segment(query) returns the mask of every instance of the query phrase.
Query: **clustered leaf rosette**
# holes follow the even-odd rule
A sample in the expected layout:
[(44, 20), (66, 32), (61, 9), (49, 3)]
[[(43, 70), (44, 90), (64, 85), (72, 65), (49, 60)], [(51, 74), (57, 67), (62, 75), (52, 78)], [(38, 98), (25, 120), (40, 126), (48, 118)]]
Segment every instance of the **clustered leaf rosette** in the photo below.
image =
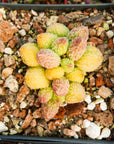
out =
[(69, 29), (64, 25), (59, 23), (55, 23), (57, 24), (52, 25), (47, 28), (46, 33), (38, 34), (37, 41), (38, 45), (31, 43), (27, 43), (22, 46), (19, 51), (23, 62), (31, 68), (27, 69), (25, 76), (25, 82), (30, 89), (39, 89), (38, 94), (38, 98), (41, 105), (41, 109), (42, 115), (46, 121), (48, 121), (53, 118), (58, 113), (59, 107), (64, 105), (66, 103), (75, 103), (82, 102), (85, 98), (85, 92), (84, 87), (79, 83), (83, 83), (85, 72), (90, 72), (96, 70), (101, 64), (103, 60), (102, 53), (95, 47), (91, 46), (87, 46), (88, 33), (88, 28), (84, 26), (79, 27), (72, 29), (69, 33)]
[(56, 23), (51, 25), (47, 28), (46, 32), (48, 33), (52, 33), (58, 36), (59, 37), (66, 37), (68, 35), (69, 31), (69, 30), (65, 25), (58, 23)]
[(63, 37), (64, 38), (60, 38), (56, 40), (55, 41), (52, 45), (52, 50), (60, 56), (64, 55), (66, 52), (69, 44), (67, 38)]
[(68, 36), (69, 40), (71, 40), (75, 38), (76, 37), (81, 37), (86, 39), (87, 42), (89, 33), (88, 27), (84, 26), (79, 26), (81, 27), (74, 28), (69, 32)]
[(49, 49), (41, 49), (37, 54), (37, 60), (38, 62), (41, 66), (49, 69), (50, 68), (54, 68), (58, 66), (59, 66), (60, 62), (60, 58), (56, 53)]
[(57, 79), (53, 80), (52, 85), (54, 93), (58, 96), (64, 96), (68, 93), (69, 87), (69, 80), (65, 78), (59, 78), (61, 79)]
[(40, 33), (42, 34), (38, 34), (37, 38), (37, 42), (40, 49), (46, 49), (50, 48), (52, 43), (58, 38), (56, 35), (49, 33)]
[(84, 53), (86, 49), (87, 45), (87, 42), (85, 38), (79, 37), (77, 37), (73, 39), (71, 43), (67, 54), (69, 58), (73, 60), (73, 61), (77, 61)]
[(63, 58), (61, 61), (61, 66), (64, 70), (64, 72), (68, 73), (73, 71), (74, 67), (74, 61), (70, 60), (72, 59), (67, 58)]
[(44, 88), (39, 90), (38, 95), (40, 104), (41, 103), (45, 103), (49, 101), (52, 97), (53, 95), (53, 91), (51, 87), (47, 87), (49, 88)]

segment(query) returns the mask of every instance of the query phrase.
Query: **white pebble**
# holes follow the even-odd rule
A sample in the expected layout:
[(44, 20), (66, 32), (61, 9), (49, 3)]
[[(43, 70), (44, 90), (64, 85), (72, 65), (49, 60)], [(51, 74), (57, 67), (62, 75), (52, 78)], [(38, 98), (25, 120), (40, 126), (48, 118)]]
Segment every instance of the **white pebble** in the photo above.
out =
[(20, 107), (21, 109), (26, 107), (27, 105), (27, 103), (23, 101), (22, 101), (20, 105)]
[(4, 123), (0, 121), (0, 132), (3, 132), (8, 130), (8, 126), (7, 128)]
[(83, 128), (85, 128), (89, 127), (91, 122), (89, 120), (85, 119), (83, 122)]
[(98, 95), (94, 96), (98, 99), (98, 98), (102, 98)]
[(79, 132), (81, 129), (80, 127), (76, 125), (72, 125), (71, 128), (73, 131)]
[(18, 133), (14, 130), (12, 129), (11, 129), (10, 130), (10, 134), (13, 135)]
[(107, 32), (106, 33), (109, 39), (113, 37), (114, 33), (112, 30), (110, 30)]
[(97, 125), (95, 123), (91, 122), (90, 125), (86, 130), (86, 135), (91, 138), (94, 139), (100, 136), (100, 134), (101, 128)]
[(22, 30), (19, 30), (19, 33), (21, 36), (25, 36), (26, 35), (26, 31), (24, 29), (20, 29)]
[(5, 48), (4, 52), (7, 54), (13, 54), (13, 53), (12, 49), (7, 47), (8, 48)]
[(32, 10), (31, 9), (31, 13), (35, 16), (37, 16), (38, 15), (36, 11)]
[(89, 95), (88, 94), (85, 98), (85, 102), (89, 103), (87, 104), (91, 103), (91, 96)]
[(75, 139), (78, 139), (79, 137), (77, 133), (75, 133), (74, 136)]
[(107, 106), (106, 102), (102, 102), (100, 105), (101, 110), (103, 111), (107, 110)]
[(113, 28), (114, 27), (114, 23), (112, 23)]
[(6, 116), (4, 116), (4, 122), (9, 122), (9, 118)]
[(13, 75), (10, 75), (6, 80), (4, 86), (9, 88), (12, 92), (17, 92), (18, 90), (18, 83), (16, 79)]
[(95, 107), (95, 103), (93, 102), (89, 104), (88, 103), (87, 109), (89, 110), (93, 110)]
[(101, 137), (104, 138), (108, 138), (110, 136), (111, 132), (109, 128), (103, 128), (103, 129), (101, 133)]

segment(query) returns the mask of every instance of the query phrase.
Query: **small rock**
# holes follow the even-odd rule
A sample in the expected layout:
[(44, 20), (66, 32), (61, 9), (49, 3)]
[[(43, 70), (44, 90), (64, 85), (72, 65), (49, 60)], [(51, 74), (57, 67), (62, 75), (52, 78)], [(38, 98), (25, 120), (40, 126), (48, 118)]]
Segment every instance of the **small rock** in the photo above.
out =
[(37, 16), (38, 15), (36, 11), (32, 10), (31, 9), (31, 13), (35, 16)]
[(68, 20), (64, 15), (59, 15), (58, 20), (58, 22), (63, 24), (66, 25), (70, 22)]
[(9, 88), (12, 92), (17, 92), (18, 90), (18, 84), (14, 76), (12, 75), (10, 75), (6, 80), (4, 86)]
[(33, 119), (31, 123), (31, 127), (35, 127), (37, 124), (36, 119)]
[(95, 107), (95, 103), (91, 102), (93, 103), (88, 104), (87, 109), (89, 110), (93, 110)]
[(0, 121), (0, 132), (3, 132), (8, 130), (8, 126), (7, 128), (4, 123)]
[(95, 119), (98, 123), (107, 127), (108, 127), (112, 124), (113, 120), (113, 116), (111, 112), (108, 110), (106, 110), (106, 111), (98, 113), (95, 113)]
[(77, 125), (71, 125), (71, 129), (76, 132), (78, 132), (82, 129)]
[(94, 139), (98, 137), (99, 135), (100, 137), (100, 134), (101, 128), (97, 125), (95, 123), (91, 122), (89, 126), (90, 127), (87, 127), (86, 131), (86, 135), (91, 138)]
[(103, 98), (96, 98), (98, 99), (93, 102), (96, 104), (96, 105), (101, 103), (105, 101), (104, 100)]
[(96, 37), (93, 37), (89, 38), (89, 41), (95, 43), (96, 46), (104, 43), (104, 41)]
[(99, 87), (104, 85), (104, 83), (103, 79), (102, 79), (98, 77), (97, 79), (96, 77), (96, 87)]
[(29, 31), (31, 26), (27, 24), (23, 25), (22, 24), (22, 29), (26, 30), (24, 31)]
[(44, 129), (40, 126), (37, 126), (38, 135), (41, 137), (41, 135), (42, 137), (44, 133)]
[(76, 133), (75, 132), (74, 138), (77, 139), (79, 138), (78, 134)]
[(21, 109), (23, 110), (19, 113), (19, 117), (24, 118), (25, 118), (27, 112), (26, 109)]
[(12, 53), (13, 55), (13, 52), (11, 48), (7, 47), (8, 48), (5, 48), (4, 52), (7, 54), (11, 55)]
[(71, 22), (68, 26), (69, 30), (72, 30), (74, 28), (74, 24), (72, 23)]
[(104, 138), (108, 138), (110, 136), (111, 132), (109, 128), (103, 128), (100, 136), (102, 140), (103, 137)]
[(87, 119), (86, 118), (83, 122), (83, 128), (88, 128), (89, 127), (91, 122)]
[(17, 95), (17, 100), (18, 102), (22, 102), (27, 95), (29, 94), (30, 90), (27, 86), (28, 85), (22, 85), (20, 89), (18, 94)]
[(24, 29), (20, 29), (22, 30), (19, 30), (19, 33), (21, 36), (25, 36), (26, 35), (26, 31)]
[(19, 37), (15, 36), (8, 42), (8, 46), (12, 48), (16, 47), (15, 46), (18, 42), (18, 38)]
[(98, 91), (98, 95), (99, 95), (104, 98), (106, 98), (112, 95), (112, 93), (111, 89), (107, 88), (109, 87), (101, 86)]
[(89, 103), (87, 104), (91, 103), (91, 96), (89, 95), (88, 94), (85, 98), (85, 102)]
[(110, 108), (113, 109), (114, 109), (114, 98), (113, 96), (110, 100)]
[(110, 75), (114, 76), (114, 56), (110, 56), (109, 59), (108, 71)]
[(103, 27), (99, 27), (97, 31), (97, 36), (100, 36), (104, 30), (104, 28)]
[(48, 123), (48, 126), (49, 130), (55, 130), (56, 128), (55, 123), (51, 121), (51, 122)]
[(97, 112), (95, 113), (101, 112), (100, 104), (96, 104), (94, 111)]
[(93, 76), (88, 80), (90, 81), (89, 86), (91, 87), (95, 85), (95, 78)]
[(20, 105), (21, 110), (22, 109), (26, 107), (27, 105), (28, 104), (24, 101), (22, 101)]
[(5, 78), (6, 78), (13, 73), (13, 69), (9, 67), (5, 68), (4, 68), (2, 72), (2, 76)]
[(83, 120), (84, 119), (80, 118), (76, 121), (76, 123), (78, 126), (82, 126), (83, 122)]
[(48, 128), (47, 123), (44, 119), (39, 119), (37, 123), (38, 125), (46, 129)]
[(63, 130), (63, 134), (69, 136), (74, 136), (75, 135), (75, 131), (74, 131), (70, 129), (64, 128)]
[(108, 38), (110, 39), (114, 36), (114, 32), (112, 30), (108, 30), (110, 31), (106, 32)]
[(22, 74), (18, 73), (16, 73), (16, 80), (17, 80), (19, 84), (23, 84), (22, 83), (24, 80), (24, 78)]
[(71, 116), (79, 115), (83, 110), (85, 106), (85, 102), (80, 102), (82, 103), (69, 104), (65, 107), (67, 114), (67, 116), (73, 117)]
[(4, 96), (6, 93), (6, 91), (4, 87), (0, 87), (0, 95)]
[(114, 87), (114, 85), (111, 81), (110, 79), (106, 78), (105, 77), (105, 82), (106, 86), (110, 88), (113, 87)]
[(103, 111), (107, 110), (107, 106), (106, 102), (102, 102), (101, 104), (100, 102), (100, 107), (102, 111)]
[(26, 129), (30, 124), (33, 118), (31, 110), (29, 110), (27, 115), (22, 125), (22, 129)]
[(6, 67), (10, 66), (14, 64), (15, 64), (15, 60), (13, 56), (9, 55), (8, 57), (8, 55), (4, 55), (4, 62)]
[(113, 42), (114, 38), (112, 39), (109, 39), (108, 43), (108, 47), (113, 51), (114, 51), (114, 40)]
[(57, 23), (58, 19), (58, 16), (51, 16), (50, 19), (48, 19), (46, 23), (47, 25), (47, 26)]
[(18, 117), (19, 117), (20, 112), (19, 109), (15, 109), (13, 113), (13, 116)]
[(0, 52), (3, 53), (5, 48), (5, 46), (3, 42), (3, 41), (0, 40)]
[(10, 135), (14, 135), (17, 134), (17, 131), (13, 130), (15, 129), (10, 129)]
[(89, 34), (91, 37), (96, 35), (96, 30), (95, 29), (91, 29), (90, 27), (89, 32)]
[(53, 117), (56, 118), (64, 118), (65, 116), (66, 111), (64, 107), (60, 107), (57, 114)]
[(89, 26), (94, 25), (99, 23), (103, 23), (102, 22), (104, 16), (102, 15), (98, 15), (96, 16), (92, 16), (89, 18), (83, 20), (83, 25), (88, 25)]
[(27, 105), (29, 106), (33, 106), (35, 100), (35, 96), (33, 95), (28, 95), (26, 99), (27, 101)]
[(40, 118), (41, 116), (41, 108), (38, 109), (33, 112), (33, 118)]

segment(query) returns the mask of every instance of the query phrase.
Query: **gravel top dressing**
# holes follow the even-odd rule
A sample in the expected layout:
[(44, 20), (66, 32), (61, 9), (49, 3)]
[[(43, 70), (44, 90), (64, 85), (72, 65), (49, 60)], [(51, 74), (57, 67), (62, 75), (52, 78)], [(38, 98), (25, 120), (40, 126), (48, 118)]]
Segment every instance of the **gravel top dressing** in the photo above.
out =
[(114, 126), (113, 122), (114, 112), (114, 96), (113, 92), (114, 88), (114, 54), (113, 56), (114, 48), (114, 9), (103, 10), (91, 9), (72, 11), (67, 11), (47, 10), (40, 12), (32, 10), (29, 11), (25, 10), (11, 10), (0, 8), (0, 134), (5, 135), (16, 135), (52, 137), (70, 138), (79, 139), (86, 139), (111, 140), (114, 138)]

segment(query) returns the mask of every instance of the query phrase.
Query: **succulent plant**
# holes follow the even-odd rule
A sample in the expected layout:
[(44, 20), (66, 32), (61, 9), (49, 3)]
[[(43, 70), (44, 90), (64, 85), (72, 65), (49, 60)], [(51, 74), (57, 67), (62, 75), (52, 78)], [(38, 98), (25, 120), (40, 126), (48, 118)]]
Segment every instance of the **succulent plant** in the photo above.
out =
[(29, 68), (26, 73), (25, 76), (25, 82), (28, 86), (29, 88), (34, 89), (45, 88), (49, 86), (49, 82), (45, 75), (45, 70), (43, 68), (39, 67), (32, 67), (34, 68)]
[(79, 26), (81, 27), (74, 28), (70, 31), (68, 36), (69, 40), (71, 40), (75, 38), (76, 37), (81, 37), (86, 39), (87, 41), (89, 33), (88, 27), (84, 26)]
[(73, 39), (70, 45), (70, 47), (67, 54), (69, 58), (73, 60), (73, 61), (77, 61), (83, 54), (85, 51), (87, 46), (87, 42), (85, 38), (79, 37), (77, 37)]
[(50, 48), (52, 44), (57, 38), (57, 36), (51, 33), (42, 33), (37, 35), (37, 39), (38, 47), (41, 49), (46, 49)]
[(56, 95), (59, 96), (64, 96), (68, 93), (69, 87), (69, 83), (68, 79), (64, 78), (59, 78), (61, 79), (57, 79), (53, 80), (52, 85), (53, 90)]
[(74, 67), (74, 63), (71, 59), (67, 58), (63, 58), (61, 61), (61, 66), (64, 70), (64, 72), (68, 73), (73, 71)]
[(67, 103), (77, 103), (83, 101), (85, 97), (85, 91), (81, 84), (76, 82), (72, 82), (70, 85), (69, 90), (65, 97), (66, 104)]
[(91, 46), (87, 46), (87, 48), (85, 52), (81, 58), (77, 61), (76, 61), (75, 65), (76, 63), (76, 67), (77, 66), (81, 69), (86, 72), (91, 72), (97, 69), (101, 64), (103, 60), (103, 58), (102, 54), (98, 48)]
[(66, 78), (71, 81), (78, 82), (80, 83), (83, 82), (84, 78), (84, 72), (78, 68), (74, 68), (72, 72), (66, 74)]
[(60, 38), (54, 41), (52, 45), (52, 50), (58, 54), (60, 56), (64, 55), (66, 53), (68, 46), (68, 42), (67, 38), (63, 37), (64, 38)]
[(27, 65), (32, 67), (40, 65), (37, 63), (36, 56), (36, 55), (39, 50), (37, 44), (33, 43), (25, 43), (24, 46), (23, 44), (19, 50), (23, 63), (25, 63)]
[(69, 29), (64, 25), (60, 23), (56, 23), (54, 24), (49, 26), (46, 31), (47, 33), (51, 33), (55, 34), (60, 37), (66, 37), (68, 35), (69, 31)]
[(42, 104), (41, 109), (42, 115), (46, 121), (48, 121), (54, 117), (57, 113), (59, 109), (59, 105), (55, 102), (57, 101), (55, 101), (52, 99), (50, 100), (46, 103)]
[(55, 67), (57, 68), (47, 69), (46, 70), (46, 77), (50, 80), (52, 80), (63, 77), (64, 73), (64, 69), (61, 67)]
[(40, 104), (41, 103), (45, 103), (49, 101), (52, 97), (53, 95), (53, 91), (51, 87), (47, 87), (49, 88), (44, 88), (39, 90), (38, 95)]
[(59, 66), (60, 62), (60, 58), (56, 53), (49, 49), (41, 49), (37, 54), (37, 60), (40, 65), (44, 67), (49, 69), (54, 68), (58, 66)]

